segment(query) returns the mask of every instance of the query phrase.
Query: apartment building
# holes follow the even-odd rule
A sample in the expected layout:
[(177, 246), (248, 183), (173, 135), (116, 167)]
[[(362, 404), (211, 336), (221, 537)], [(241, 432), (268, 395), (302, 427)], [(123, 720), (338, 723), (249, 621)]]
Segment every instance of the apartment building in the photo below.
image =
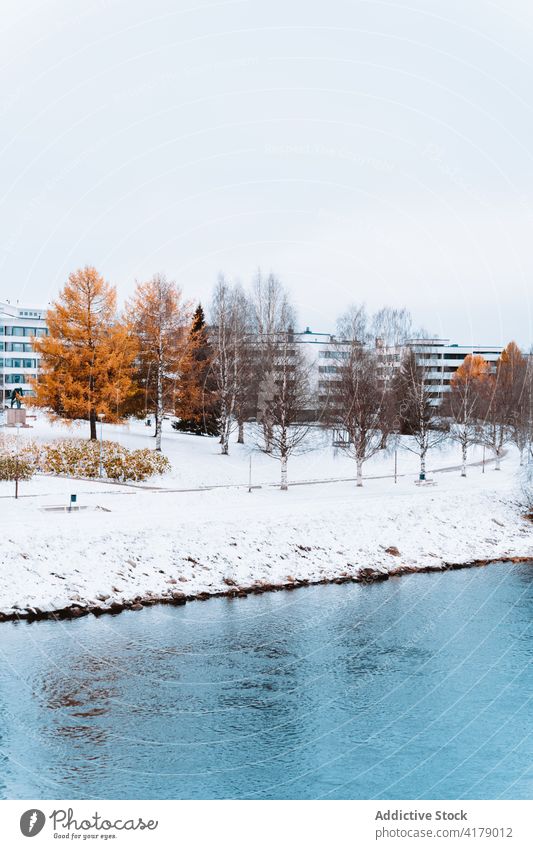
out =
[[(433, 404), (437, 406), (441, 404), (444, 396), (449, 391), (453, 375), (461, 365), (469, 354), (480, 355), (494, 368), (504, 348), (496, 345), (463, 345), (451, 343), (449, 339), (435, 337), (408, 340), (406, 345), (414, 351), (419, 365), (423, 366), (427, 374), (426, 378)], [(291, 334), (293, 341), (297, 344), (303, 345), (306, 356), (312, 364), (311, 377), (319, 405), (326, 401), (331, 384), (342, 365), (342, 358), (348, 356), (348, 343), (340, 341), (332, 334), (314, 332), (308, 328), (303, 332)], [(380, 345), (380, 340), (375, 341), (382, 357), (387, 359), (396, 369), (400, 367), (405, 348), (391, 348)]]
[(409, 340), (408, 344), (416, 354), (417, 361), (427, 372), (427, 380), (433, 405), (437, 406), (442, 402), (444, 395), (449, 391), (453, 376), (468, 355), (481, 355), (493, 369), (503, 350), (503, 346), (489, 345), (480, 345), (470, 346), (451, 343), (449, 339), (436, 338), (415, 339)]
[(35, 351), (33, 343), (34, 338), (46, 335), (47, 331), (45, 318), (46, 308), (22, 305), (18, 302), (0, 301), (0, 407), (10, 407), (16, 392), (24, 398), (33, 395), (30, 380), (38, 375), (40, 355)]

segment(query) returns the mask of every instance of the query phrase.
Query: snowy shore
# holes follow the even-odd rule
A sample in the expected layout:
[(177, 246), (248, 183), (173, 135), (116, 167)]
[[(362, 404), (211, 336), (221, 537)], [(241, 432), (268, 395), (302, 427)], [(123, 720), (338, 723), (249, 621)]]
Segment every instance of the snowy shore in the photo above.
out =
[[(510, 451), (500, 472), (472, 465), (465, 480), (457, 470), (430, 474), (433, 483), (418, 487), (412, 464), (396, 482), (389, 477), (367, 479), (361, 490), (350, 480), (295, 486), (285, 494), (274, 488), (266, 468), (251, 494), (244, 483), (240, 488), (225, 469), (227, 488), (185, 492), (185, 484), (203, 486), (210, 482), (190, 475), (156, 482), (144, 489), (93, 482), (40, 477), (21, 486), (21, 499), (12, 499), (12, 484), (0, 484), (2, 547), (0, 551), (0, 620), (110, 613), (157, 603), (180, 604), (222, 593), (232, 596), (328, 581), (374, 581), (417, 570), (428, 571), (495, 560), (533, 559), (533, 527), (520, 511), (516, 456)], [(345, 476), (351, 465), (326, 469), (308, 456), (295, 468), (301, 478)], [(192, 463), (190, 441), (183, 450), (183, 437), (168, 452), (178, 473), (185, 462)], [(194, 443), (215, 465), (224, 463), (212, 441), (199, 439)], [(69, 513), (49, 509), (65, 505), (71, 493), (76, 492), (81, 511)], [(453, 459), (443, 455), (433, 466), (444, 466)], [(373, 466), (367, 473), (384, 473), (385, 467)], [(246, 468), (246, 456), (241, 448), (241, 472)]]

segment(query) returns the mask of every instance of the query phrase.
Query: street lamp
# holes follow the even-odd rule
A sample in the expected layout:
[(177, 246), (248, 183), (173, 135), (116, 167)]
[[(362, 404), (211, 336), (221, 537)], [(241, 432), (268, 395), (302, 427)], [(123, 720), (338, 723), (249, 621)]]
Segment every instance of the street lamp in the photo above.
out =
[(103, 479), (103, 420), (105, 417), (105, 413), (99, 413), (98, 417), (100, 421), (100, 452), (99, 473), (99, 477)]
[(21, 422), (15, 422), (16, 432), (16, 452), (15, 475), (15, 498), (18, 499), (19, 468), (19, 433), (21, 425)]

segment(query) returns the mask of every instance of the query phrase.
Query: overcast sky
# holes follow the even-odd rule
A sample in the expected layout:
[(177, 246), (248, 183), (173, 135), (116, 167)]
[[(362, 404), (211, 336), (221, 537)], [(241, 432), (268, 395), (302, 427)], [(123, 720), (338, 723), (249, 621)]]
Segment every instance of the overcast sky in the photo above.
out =
[(502, 343), (514, 338), (528, 347), (533, 339), (533, 7), (530, 0), (327, 0), (234, 0), (209, 3), (192, 0), (2, 0), (0, 31), (0, 297), (45, 303), (56, 296), (71, 269), (93, 263), (125, 298), (138, 280), (161, 270), (181, 285), (187, 297), (206, 301), (219, 270), (246, 284), (257, 267), (276, 271), (293, 293), (302, 327), (331, 331), (338, 313), (350, 302), (365, 301), (372, 310), (384, 304), (409, 306), (418, 324), (460, 343)]

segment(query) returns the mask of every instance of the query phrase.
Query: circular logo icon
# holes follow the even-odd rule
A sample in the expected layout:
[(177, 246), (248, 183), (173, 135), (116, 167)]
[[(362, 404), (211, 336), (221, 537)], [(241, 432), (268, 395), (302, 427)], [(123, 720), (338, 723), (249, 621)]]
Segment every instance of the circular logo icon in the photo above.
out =
[(40, 833), (44, 826), (46, 821), (45, 813), (37, 809), (30, 809), (23, 813), (20, 819), (20, 829), (23, 835), (27, 837), (33, 837)]

